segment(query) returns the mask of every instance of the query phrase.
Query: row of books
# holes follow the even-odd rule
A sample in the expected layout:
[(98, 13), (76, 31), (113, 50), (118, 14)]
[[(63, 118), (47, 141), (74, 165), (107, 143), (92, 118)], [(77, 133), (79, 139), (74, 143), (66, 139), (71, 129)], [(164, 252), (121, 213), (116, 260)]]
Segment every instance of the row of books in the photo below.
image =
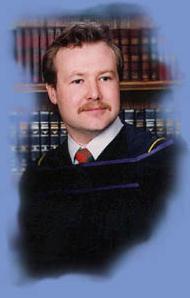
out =
[[(35, 160), (42, 155), (42, 153), (49, 151), (50, 149), (54, 149), (63, 142), (67, 134), (65, 126), (58, 113), (51, 112), (47, 111), (41, 111), (37, 112), (32, 112), (30, 117), (24, 113), (18, 113), (16, 112), (11, 114), (11, 120), (10, 118), (11, 125), (10, 134), (11, 150), (15, 153), (13, 158), (17, 157), (16, 164), (19, 164), (20, 171), (23, 171), (28, 163)], [(13, 167), (13, 171), (16, 172), (18, 167), (18, 165)]]
[[(36, 160), (44, 153), (51, 149), (55, 149), (58, 145), (62, 143), (66, 137), (67, 133), (66, 128), (59, 115), (57, 112), (47, 111), (41, 111), (37, 112), (33, 112), (29, 120), (25, 113), (11, 113), (11, 128), (10, 133), (11, 139), (10, 139), (12, 154), (12, 171), (15, 173), (19, 173), (23, 172), (29, 163)], [(158, 109), (123, 109), (120, 114), (120, 118), (127, 123), (132, 124), (145, 130), (150, 130), (153, 135), (160, 136), (179, 135), (179, 124), (175, 118), (174, 112), (170, 109), (166, 110)]]
[[(65, 15), (57, 16), (45, 18), (28, 18), (26, 19), (22, 18), (16, 25), (23, 28), (30, 27), (64, 27), (72, 23), (79, 22), (100, 22), (104, 25), (109, 26), (110, 29), (125, 28), (135, 29), (142, 28), (150, 28), (154, 27), (152, 18), (148, 15), (143, 12), (139, 13), (137, 10), (130, 13), (128, 8), (126, 9), (124, 15), (123, 13), (126, 5), (123, 3), (119, 8), (120, 12), (118, 12), (118, 8), (112, 6), (111, 11), (107, 6), (102, 14), (102, 6), (101, 11), (86, 12), (84, 11), (79, 13), (71, 14), (66, 13)], [(115, 13), (114, 9), (117, 10), (117, 15)], [(117, 4), (113, 6), (118, 6)]]
[[(177, 64), (174, 56), (168, 54), (164, 43), (162, 51), (159, 50), (161, 41), (160, 38), (153, 29), (149, 27), (145, 28), (127, 28), (119, 27), (121, 23), (117, 22), (117, 28), (116, 24), (112, 30), (113, 40), (120, 48), (123, 54), (124, 62), (123, 81), (158, 81), (178, 79), (178, 73)], [(23, 83), (42, 83), (42, 58), (48, 47), (53, 41), (58, 36), (62, 33), (64, 26), (51, 26), (47, 27), (41, 26), (40, 27), (34, 26), (29, 27), (19, 26), (14, 30), (15, 50), (15, 57), (21, 69)]]
[(137, 127), (141, 127), (145, 130), (149, 130), (152, 134), (158, 137), (162, 137), (163, 136), (167, 137), (171, 136), (175, 136), (179, 135), (180, 131), (179, 121), (178, 121), (174, 112), (174, 111), (169, 108), (168, 109), (154, 108), (148, 108), (144, 109), (125, 109), (121, 112), (122, 116), (121, 115), (122, 120)]

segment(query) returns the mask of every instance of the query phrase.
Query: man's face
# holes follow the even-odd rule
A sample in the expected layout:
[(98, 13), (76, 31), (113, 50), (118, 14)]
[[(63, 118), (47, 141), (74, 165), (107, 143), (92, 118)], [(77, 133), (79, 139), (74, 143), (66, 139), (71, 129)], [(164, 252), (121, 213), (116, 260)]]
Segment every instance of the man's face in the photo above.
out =
[(115, 120), (119, 112), (120, 108), (119, 81), (117, 70), (115, 54), (112, 49), (103, 42), (99, 42), (95, 43), (86, 43), (79, 47), (62, 48), (57, 53), (54, 61), (57, 73), (57, 82), (56, 89), (48, 85), (47, 88), (50, 99), (54, 104), (58, 104), (59, 111), (70, 135), (72, 136), (74, 140), (80, 143), (85, 143), (101, 132)]

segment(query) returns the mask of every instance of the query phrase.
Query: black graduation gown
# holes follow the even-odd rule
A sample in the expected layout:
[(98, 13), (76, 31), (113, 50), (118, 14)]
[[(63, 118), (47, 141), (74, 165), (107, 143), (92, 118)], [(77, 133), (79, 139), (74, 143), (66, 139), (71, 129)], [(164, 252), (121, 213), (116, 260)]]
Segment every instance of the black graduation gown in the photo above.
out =
[(28, 273), (34, 277), (61, 274), (65, 272), (102, 272), (107, 269), (118, 254), (126, 250), (134, 244), (146, 239), (150, 234), (166, 202), (166, 194), (173, 180), (175, 148), (172, 140), (158, 141), (151, 152), (147, 153), (150, 147), (156, 140), (148, 133), (129, 125), (124, 125), (120, 132), (112, 142), (108, 145), (95, 162), (79, 165), (72, 165), (66, 141), (56, 149), (49, 152), (37, 164), (28, 168), (22, 177), (20, 185), (21, 197), (19, 216), (20, 232), (19, 241), (19, 247), (21, 254), (21, 258)]

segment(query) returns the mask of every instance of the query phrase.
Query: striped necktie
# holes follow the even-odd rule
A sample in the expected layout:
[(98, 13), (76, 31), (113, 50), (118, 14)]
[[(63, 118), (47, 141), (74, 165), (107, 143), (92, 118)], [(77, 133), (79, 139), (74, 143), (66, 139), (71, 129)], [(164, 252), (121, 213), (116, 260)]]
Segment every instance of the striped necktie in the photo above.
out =
[(79, 148), (75, 155), (75, 160), (77, 160), (79, 164), (89, 162), (94, 161), (94, 159), (90, 151), (86, 148)]

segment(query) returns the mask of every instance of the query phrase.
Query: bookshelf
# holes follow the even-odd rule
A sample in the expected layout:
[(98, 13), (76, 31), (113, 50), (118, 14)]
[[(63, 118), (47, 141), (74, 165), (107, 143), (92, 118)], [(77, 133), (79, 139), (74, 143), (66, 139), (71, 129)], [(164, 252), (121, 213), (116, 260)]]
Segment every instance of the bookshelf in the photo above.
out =
[[(115, 44), (121, 49), (124, 59), (124, 68), (122, 81), (120, 82), (121, 100), (122, 109), (120, 115), (122, 120), (142, 128), (150, 130), (154, 135), (163, 136), (178, 135), (180, 130), (180, 126), (175, 114), (175, 110), (172, 104), (172, 88), (180, 83), (180, 77), (176, 59), (165, 48), (165, 44), (150, 20), (146, 16), (130, 16), (123, 19), (112, 19), (112, 20), (96, 18), (77, 17), (59, 18), (44, 20), (29, 20), (18, 23), (13, 30), (14, 42), (15, 46), (14, 51), (14, 56), (19, 66), (23, 71), (22, 82), (16, 84), (15, 88), (16, 92), (24, 94), (28, 93), (33, 94), (36, 99), (37, 103), (34, 110), (28, 116), (30, 119), (29, 123), (25, 114), (19, 111), (13, 112), (11, 116), (12, 120), (12, 138), (11, 145), (12, 149), (17, 155), (19, 161), (16, 166), (13, 156), (13, 173), (22, 172), (28, 163), (35, 160), (43, 153), (59, 145), (64, 139), (67, 133), (64, 125), (57, 110), (49, 103), (47, 93), (41, 76), (42, 58), (48, 46), (62, 31), (65, 26), (72, 22), (79, 21), (97, 21), (105, 24), (110, 27)], [(162, 96), (166, 94), (170, 99), (169, 106), (165, 107), (161, 101)]]
[[(124, 81), (120, 82), (120, 90), (123, 91), (133, 91), (139, 90), (137, 91), (150, 90), (164, 90), (168, 88), (172, 88), (172, 87), (180, 84), (179, 81), (169, 80), (165, 81), (157, 81), (139, 82), (141, 81), (126, 82)], [(24, 84), (20, 83), (22, 84), (17, 84), (15, 90), (18, 92), (37, 93), (46, 93), (46, 91), (45, 84), (41, 83), (36, 83), (38, 84), (32, 83), (26, 83)]]

